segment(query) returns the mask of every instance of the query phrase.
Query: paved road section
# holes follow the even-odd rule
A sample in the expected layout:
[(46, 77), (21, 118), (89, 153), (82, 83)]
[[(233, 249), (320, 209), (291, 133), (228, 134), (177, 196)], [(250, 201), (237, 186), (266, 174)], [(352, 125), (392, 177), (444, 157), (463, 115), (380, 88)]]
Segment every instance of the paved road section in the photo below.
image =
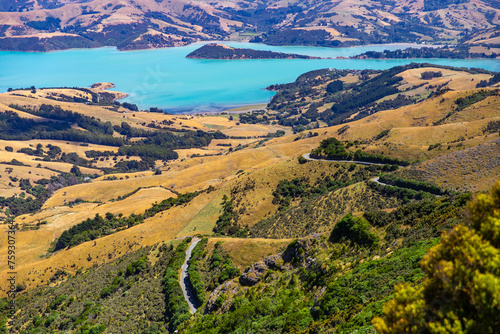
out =
[(188, 273), (189, 267), (189, 262), (192, 256), (192, 251), (197, 244), (201, 239), (194, 237), (192, 240), (191, 244), (186, 251), (186, 255), (184, 263), (181, 268), (181, 275), (180, 282), (183, 293), (186, 300), (189, 306), (191, 314), (195, 313), (198, 307), (195, 296), (191, 288), (191, 285), (189, 281), (189, 277)]

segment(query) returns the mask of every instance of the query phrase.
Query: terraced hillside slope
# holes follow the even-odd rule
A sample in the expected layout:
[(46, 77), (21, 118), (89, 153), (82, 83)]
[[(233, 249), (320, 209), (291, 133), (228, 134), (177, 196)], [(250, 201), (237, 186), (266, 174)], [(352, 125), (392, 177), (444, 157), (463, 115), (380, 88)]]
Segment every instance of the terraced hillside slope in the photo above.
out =
[(376, 1), (347, 1), (337, 2), (304, 0), (287, 2), (273, 1), (223, 1), (201, 2), (185, 0), (163, 1), (144, 0), (139, 3), (129, 0), (92, 0), (88, 1), (72, 0), (44, 1), (6, 0), (0, 4), (0, 50), (43, 51), (104, 46), (115, 46), (123, 50), (179, 46), (203, 40), (249, 40), (276, 45), (289, 45), (344, 46), (379, 43), (410, 42), (468, 42), (475, 45), (488, 44), (498, 44), (499, 7), (495, 1), (437, 1), (429, 0), (414, 2), (399, 0), (390, 2)]

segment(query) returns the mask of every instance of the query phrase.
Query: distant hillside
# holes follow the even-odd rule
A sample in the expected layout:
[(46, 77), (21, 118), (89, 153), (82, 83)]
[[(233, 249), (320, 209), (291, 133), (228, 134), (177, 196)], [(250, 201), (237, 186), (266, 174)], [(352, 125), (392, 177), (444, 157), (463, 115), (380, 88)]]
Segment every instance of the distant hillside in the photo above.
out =
[(500, 9), (497, 1), (430, 1), (410, 2), (403, 0), (389, 2), (379, 1), (355, 1), (351, 0), (339, 2), (303, 0), (288, 3), (272, 0), (267, 2), (243, 1), (228, 1), (194, 2), (187, 0), (162, 1), (144, 0), (139, 3), (132, 0), (67, 0), (49, 1), (5, 0), (0, 3), (0, 50), (44, 51), (105, 46), (115, 46), (122, 50), (140, 49), (178, 46), (205, 40), (240, 40), (258, 42), (275, 45), (307, 45), (335, 47), (368, 44), (417, 42), (422, 43), (450, 43), (465, 42), (477, 45), (486, 43), (490, 45), (499, 44), (498, 30)]
[(209, 43), (203, 46), (187, 55), (186, 58), (201, 59), (321, 59), (318, 57), (313, 57), (305, 55), (292, 54), (277, 52), (238, 48), (235, 48), (222, 44)]
[[(331, 125), (346, 124), (345, 129), (350, 128), (347, 124), (384, 110), (395, 109), (405, 106), (415, 104), (429, 98), (439, 96), (451, 90), (462, 90), (496, 85), (500, 79), (498, 73), (477, 69), (457, 68), (427, 64), (412, 63), (407, 65), (399, 66), (386, 70), (350, 70), (328, 69), (316, 70), (302, 74), (293, 83), (272, 85), (266, 88), (277, 91), (268, 105), (269, 113), (276, 117), (278, 124), (293, 127), (294, 131), (312, 130), (323, 124)], [(261, 116), (255, 115), (248, 119), (242, 118), (243, 121), (258, 123), (265, 122)], [(344, 132), (339, 129), (339, 135)]]
[(396, 59), (419, 58), (428, 58), (426, 59), (435, 58), (461, 59), (476, 58), (498, 58), (500, 54), (500, 48), (482, 47), (476, 47), (469, 45), (464, 45), (456, 47), (446, 47), (433, 48), (429, 47), (400, 49), (392, 51), (386, 50), (382, 52), (373, 51), (369, 51), (359, 55), (348, 57), (351, 59)]

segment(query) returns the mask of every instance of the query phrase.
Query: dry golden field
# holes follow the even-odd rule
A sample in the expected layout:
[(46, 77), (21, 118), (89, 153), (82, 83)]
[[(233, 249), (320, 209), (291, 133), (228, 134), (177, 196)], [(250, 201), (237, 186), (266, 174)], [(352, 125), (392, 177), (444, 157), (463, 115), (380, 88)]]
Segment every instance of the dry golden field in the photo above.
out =
[(271, 239), (255, 238), (251, 239), (229, 238), (220, 238), (216, 237), (214, 238), (210, 238), (208, 244), (207, 243), (208, 248), (213, 248), (213, 245), (218, 242), (222, 242), (222, 248), (229, 254), (234, 265), (235, 265), (242, 271), (252, 264), (261, 260), (267, 256), (274, 254), (286, 247), (293, 239)]
[[(472, 88), (482, 77), (454, 71), (449, 73), (440, 69), (444, 73), (441, 79), (454, 89), (440, 96), (394, 110), (381, 111), (360, 120), (349, 123), (349, 128), (339, 136), (338, 130), (346, 124), (317, 129), (319, 136), (306, 138), (305, 134), (293, 134), (288, 130), (286, 136), (263, 141), (259, 138), (214, 140), (207, 148), (179, 150), (179, 159), (167, 162), (161, 169), (162, 175), (154, 175), (152, 171), (113, 174), (114, 181), (107, 175), (85, 183), (58, 189), (46, 202), (40, 212), (17, 217), (15, 221), (21, 226), (32, 227), (42, 221), (41, 229), (24, 231), (17, 234), (19, 278), (30, 288), (45, 283), (58, 268), (69, 272), (106, 262), (141, 247), (193, 235), (210, 235), (221, 210), (222, 196), (231, 195), (237, 203), (237, 209), (245, 208), (240, 217), (243, 226), (251, 226), (274, 213), (278, 207), (272, 203), (272, 191), (281, 180), (308, 176), (313, 183), (322, 173), (336, 172), (331, 162), (299, 165), (297, 158), (317, 147), (322, 140), (334, 136), (342, 140), (360, 141), (354, 148), (411, 160), (426, 160), (411, 167), (426, 172), (430, 179), (443, 186), (447, 183), (453, 188), (483, 190), (499, 173), (498, 167), (494, 166), (481, 173), (473, 172), (492, 161), (490, 156), (497, 148), (491, 141), (498, 140), (498, 132), (486, 135), (482, 132), (488, 122), (500, 120), (498, 109), (500, 97), (491, 96), (445, 119), (441, 125), (432, 126), (454, 109), (454, 100), (477, 91)], [(209, 193), (202, 193), (186, 205), (173, 208), (148, 219), (142, 224), (91, 242), (47, 256), (51, 244), (63, 231), (88, 218), (108, 212), (125, 215), (142, 213), (154, 203), (179, 193), (207, 189), (210, 185), (216, 189)], [(144, 122), (173, 120), (173, 127), (187, 126), (191, 129), (219, 129), (228, 135), (241, 136), (259, 136), (284, 128), (276, 126), (237, 124), (237, 116), (230, 122), (228, 115), (212, 116), (168, 115), (140, 112), (123, 114), (97, 106), (56, 102), (63, 107), (118, 124), (125, 120), (135, 126), (142, 127)], [(75, 152), (83, 158), (86, 150), (117, 150), (110, 147), (95, 145), (84, 146), (74, 143), (40, 140), (22, 142), (0, 141), (0, 161), (5, 162), (15, 159), (30, 166), (14, 166), (0, 164), (0, 185), (4, 197), (21, 191), (15, 184), (9, 187), (9, 176), (36, 180), (58, 174), (50, 169), (68, 172), (73, 165), (65, 163), (33, 160), (36, 158), (16, 151), (21, 148), (35, 148), (39, 142), (45, 148), (49, 143), (60, 147), (63, 152)], [(289, 241), (283, 240), (237, 239), (221, 238), (236, 264), (241, 268), (277, 250)], [(0, 93), (0, 108), (7, 111), (9, 103), (29, 104), (55, 103), (38, 94), (35, 99)], [(6, 241), (5, 236), (0, 243), (0, 279), (5, 279), (6, 271), (5, 263)], [(420, 84), (420, 71), (403, 73), (405, 81)], [(460, 169), (461, 156), (471, 160), (467, 167)], [(71, 207), (65, 204), (80, 199), (87, 202)], [(390, 130), (386, 136), (378, 140), (373, 139), (384, 130)], [(117, 199), (140, 188), (138, 192), (122, 201)], [(81, 169), (86, 173), (100, 173), (98, 169)], [(98, 162), (97, 167), (107, 166), (112, 162)], [(468, 184), (460, 185), (461, 176), (472, 174), (464, 177)], [(440, 147), (429, 151), (429, 146), (439, 143)], [(216, 144), (230, 144), (234, 151), (229, 153), (229, 147)], [(13, 152), (5, 152), (5, 146), (13, 147)], [(20, 117), (32, 117), (21, 112)], [(351, 189), (363, 190), (358, 185)], [(484, 158), (472, 161), (477, 156)], [(472, 184), (480, 185), (473, 189)]]

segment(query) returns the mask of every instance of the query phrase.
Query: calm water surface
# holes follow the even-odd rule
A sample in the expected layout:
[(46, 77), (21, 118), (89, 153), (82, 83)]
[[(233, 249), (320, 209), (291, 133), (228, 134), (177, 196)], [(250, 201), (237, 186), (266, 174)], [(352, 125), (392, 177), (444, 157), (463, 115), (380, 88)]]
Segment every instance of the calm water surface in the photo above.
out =
[[(115, 90), (130, 94), (124, 101), (138, 104), (140, 108), (159, 107), (175, 111), (199, 111), (218, 110), (232, 106), (268, 102), (274, 93), (263, 89), (269, 85), (294, 81), (300, 74), (313, 70), (324, 68), (355, 69), (385, 69), (412, 62), (424, 62), (461, 67), (476, 67), (494, 71), (500, 71), (500, 61), (488, 59), (476, 60), (431, 59), (358, 60), (336, 59), (306, 60), (209, 60), (185, 59), (186, 55), (202, 44), (194, 44), (184, 47), (137, 51), (118, 51), (114, 48), (82, 49), (44, 53), (0, 52), (0, 91), (5, 91), (10, 87), (14, 88), (31, 86), (40, 87), (74, 86), (87, 87), (93, 83), (106, 81), (115, 83)], [(225, 43), (231, 46), (309, 55), (322, 57), (353, 56), (370, 50), (379, 51), (387, 49), (393, 50), (403, 47), (395, 45), (384, 45), (334, 49), (330, 48), (302, 47), (277, 47), (260, 44), (238, 43)]]

